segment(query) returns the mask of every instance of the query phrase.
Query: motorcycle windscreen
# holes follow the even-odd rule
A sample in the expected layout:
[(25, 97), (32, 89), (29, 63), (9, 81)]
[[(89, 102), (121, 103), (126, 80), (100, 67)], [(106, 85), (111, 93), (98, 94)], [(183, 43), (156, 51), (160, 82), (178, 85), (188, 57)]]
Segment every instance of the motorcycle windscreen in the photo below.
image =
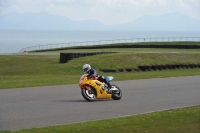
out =
[(114, 77), (112, 76), (107, 76), (106, 79), (108, 82), (112, 81)]

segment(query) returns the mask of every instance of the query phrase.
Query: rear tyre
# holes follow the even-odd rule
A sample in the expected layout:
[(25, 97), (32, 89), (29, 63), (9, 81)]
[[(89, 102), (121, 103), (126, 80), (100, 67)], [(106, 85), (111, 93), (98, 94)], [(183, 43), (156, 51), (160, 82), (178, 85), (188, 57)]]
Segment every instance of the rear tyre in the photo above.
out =
[(120, 100), (122, 96), (122, 92), (118, 86), (114, 85), (111, 86), (114, 87), (118, 90), (116, 94), (116, 92), (112, 92), (112, 99), (116, 100)]
[(90, 102), (92, 102), (96, 100), (96, 97), (95, 92), (91, 87), (91, 90), (88, 90), (84, 88), (82, 89), (81, 90), (82, 95), (85, 99), (86, 100)]

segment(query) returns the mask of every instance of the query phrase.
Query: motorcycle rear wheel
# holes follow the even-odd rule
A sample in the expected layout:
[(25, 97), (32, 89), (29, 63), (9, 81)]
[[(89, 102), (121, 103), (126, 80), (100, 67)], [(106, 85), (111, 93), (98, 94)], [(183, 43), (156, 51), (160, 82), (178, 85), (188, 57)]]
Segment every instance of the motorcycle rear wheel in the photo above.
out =
[(88, 90), (84, 88), (82, 89), (81, 90), (82, 95), (85, 99), (86, 100), (90, 102), (92, 102), (96, 100), (96, 96), (94, 90), (93, 89), (89, 90)]
[(120, 88), (118, 86), (114, 85), (111, 85), (118, 89), (118, 93), (112, 93), (112, 99), (116, 100), (120, 100), (122, 96), (122, 92)]

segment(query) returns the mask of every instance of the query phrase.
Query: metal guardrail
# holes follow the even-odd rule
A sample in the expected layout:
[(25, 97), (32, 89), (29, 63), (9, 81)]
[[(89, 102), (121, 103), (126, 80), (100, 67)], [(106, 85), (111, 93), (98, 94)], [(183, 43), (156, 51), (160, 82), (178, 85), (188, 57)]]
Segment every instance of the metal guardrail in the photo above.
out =
[(31, 51), (42, 50), (47, 50), (59, 48), (65, 48), (77, 46), (101, 45), (110, 44), (128, 43), (148, 42), (172, 42), (189, 41), (198, 42), (200, 41), (200, 37), (160, 37), (158, 38), (138, 38), (124, 39), (106, 40), (93, 41), (77, 42), (63, 43), (51, 44), (41, 45), (33, 46), (25, 48), (22, 48), (20, 51), (20, 53)]

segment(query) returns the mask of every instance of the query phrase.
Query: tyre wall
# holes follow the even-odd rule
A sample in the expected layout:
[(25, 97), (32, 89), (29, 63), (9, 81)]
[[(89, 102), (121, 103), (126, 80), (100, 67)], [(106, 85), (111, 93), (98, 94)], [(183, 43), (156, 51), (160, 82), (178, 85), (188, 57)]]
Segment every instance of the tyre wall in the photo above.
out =
[(68, 61), (73, 59), (76, 58), (82, 57), (95, 55), (100, 54), (117, 53), (115, 52), (90, 52), (88, 53), (60, 53), (60, 60), (59, 61), (60, 63), (64, 63), (68, 62)]
[(200, 63), (194, 63), (190, 64), (167, 64), (151, 65), (145, 65), (139, 66), (136, 68), (127, 68), (111, 69), (100, 69), (100, 71), (107, 73), (111, 73), (115, 72), (113, 73), (120, 72), (134, 72), (132, 71), (138, 72), (153, 71), (169, 70), (174, 69), (189, 69), (200, 68)]

